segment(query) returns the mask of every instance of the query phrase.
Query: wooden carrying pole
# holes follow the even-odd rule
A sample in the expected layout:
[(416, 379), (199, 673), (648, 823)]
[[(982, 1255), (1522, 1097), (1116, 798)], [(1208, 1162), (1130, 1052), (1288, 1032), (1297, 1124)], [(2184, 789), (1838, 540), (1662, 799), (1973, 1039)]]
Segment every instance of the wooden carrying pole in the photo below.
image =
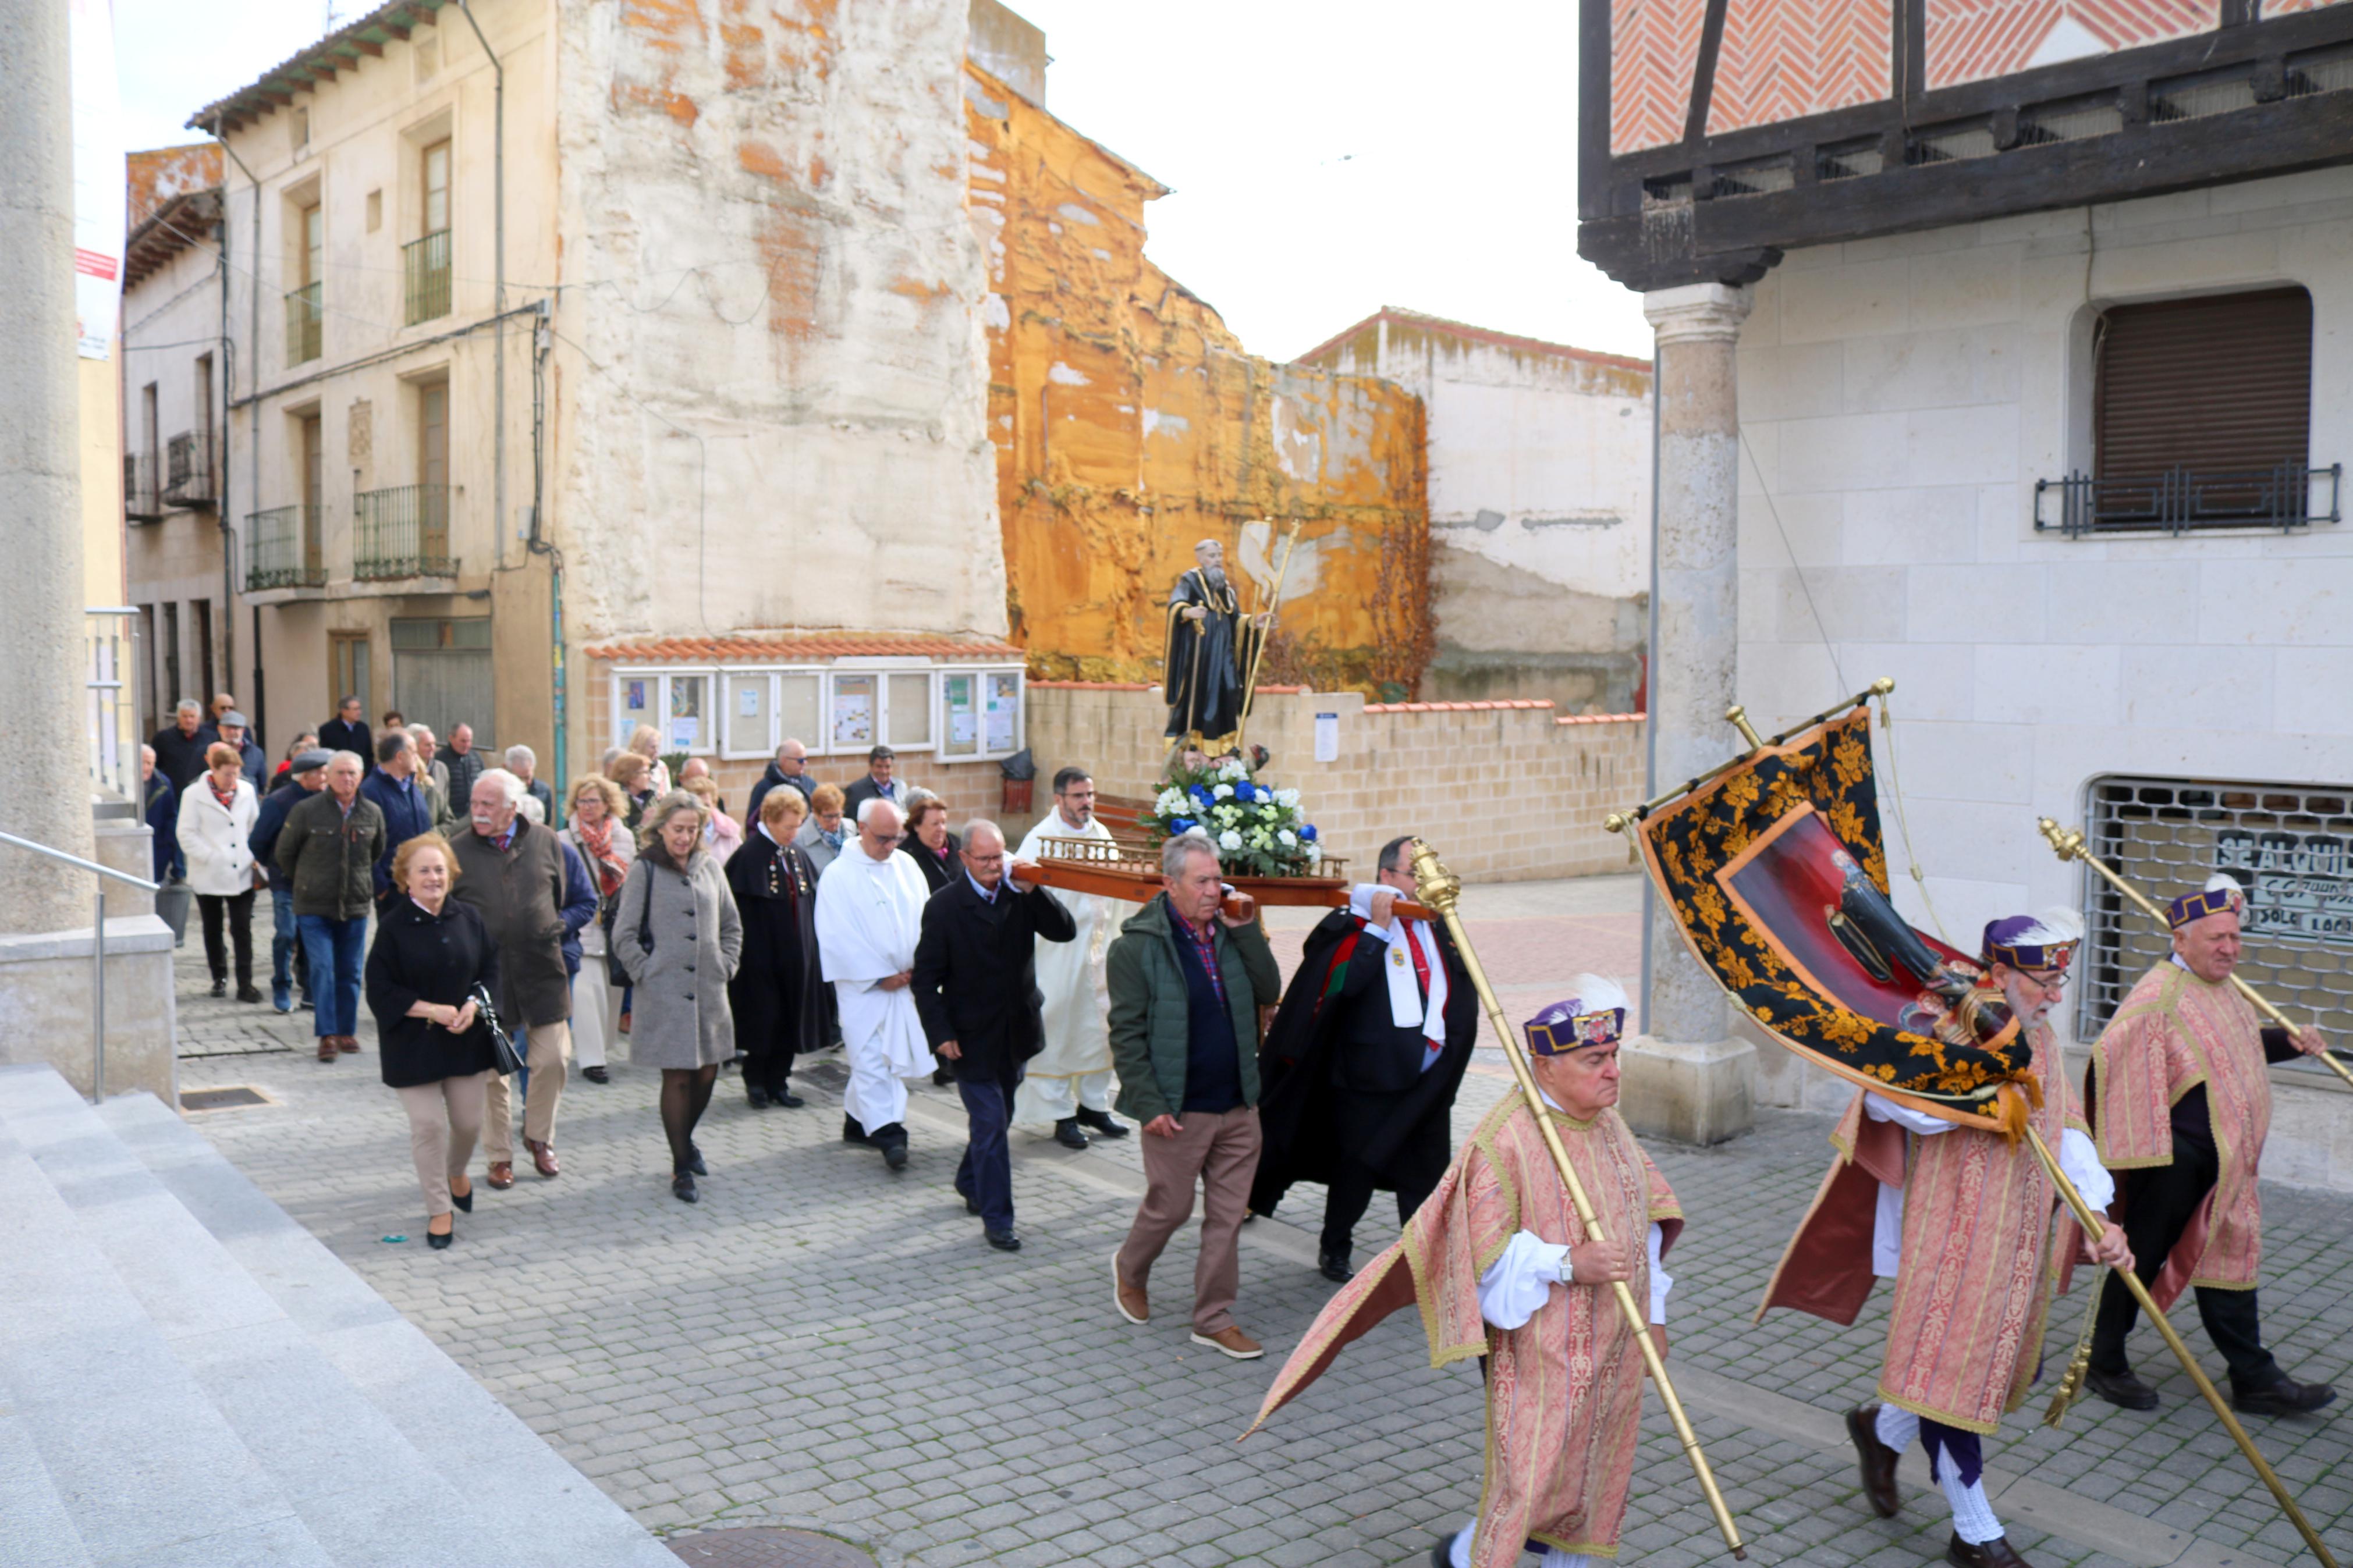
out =
[[(2125, 1284), (2144, 1313), (2154, 1325), (2323, 1567), (2337, 1568), (2337, 1564), (2272, 1467), (2264, 1459), (2225, 1400), (2133, 1270), (2117, 1268), (2109, 1271)], [(2055, 1188), (2088, 1237), (2102, 1234), (2105, 1221), (2065, 1176), (2045, 1142), (2029, 1120), (2026, 1133)]]
[[(2150, 916), (2169, 928), (2168, 915), (2135, 886), (2088, 851), (2081, 829), (2061, 830), (2053, 818), (2038, 817), (2038, 827), (2061, 860), (2079, 859)], [(2264, 1016), (2294, 1036), (2297, 1026), (2281, 1011), (2234, 972), (2229, 978), (2239, 993)], [(2353, 1073), (2329, 1051), (2323, 1050), (2316, 1058), (2349, 1086), (2353, 1086)]]
[[(1588, 1240), (1604, 1239), (1598, 1216), (1549, 1117), (1520, 1045), (1476, 956), (1457, 909), (1461, 883), (1419, 838), (1413, 842), (1412, 865), (1422, 903), (1438, 912), (1451, 936), (1474, 989), (1504, 1047), (1521, 1097), (1541, 1134)], [(1746, 1560), (1745, 1547), (1689, 1420), (1672, 1384), (1651, 1333), (1648, 1312), (1636, 1301), (1626, 1281), (1614, 1281), (1611, 1289), (1723, 1536), (1735, 1559)]]

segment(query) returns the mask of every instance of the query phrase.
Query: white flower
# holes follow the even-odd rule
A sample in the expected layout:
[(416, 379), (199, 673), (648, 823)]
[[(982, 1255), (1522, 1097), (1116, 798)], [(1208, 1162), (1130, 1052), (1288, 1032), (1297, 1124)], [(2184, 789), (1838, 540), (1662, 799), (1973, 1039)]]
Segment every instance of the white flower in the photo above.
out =
[(1221, 783), (1214, 786), (1211, 792), (1213, 799), (1223, 801), (1231, 798), (1235, 793), (1230, 784)]
[(1242, 839), (1239, 833), (1229, 828), (1219, 834), (1219, 842), (1221, 847), (1228, 851), (1237, 851), (1242, 847)]
[(1186, 806), (1189, 804), (1189, 798), (1182, 791), (1173, 788), (1165, 790), (1155, 798), (1155, 805), (1156, 814), (1165, 818), (1184, 814)]
[(1275, 801), (1278, 805), (1286, 809), (1294, 809), (1299, 805), (1301, 799), (1301, 792), (1294, 788), (1286, 788), (1274, 791)]
[(1322, 847), (1319, 842), (1310, 842), (1305, 847), (1308, 863), (1312, 865), (1319, 864), (1323, 855)]
[(1295, 833), (1286, 827), (1276, 834), (1276, 840), (1285, 848), (1296, 847), (1299, 842)]
[(1240, 759), (1229, 759), (1220, 765), (1218, 775), (1228, 780), (1240, 780), (1249, 778), (1249, 769)]

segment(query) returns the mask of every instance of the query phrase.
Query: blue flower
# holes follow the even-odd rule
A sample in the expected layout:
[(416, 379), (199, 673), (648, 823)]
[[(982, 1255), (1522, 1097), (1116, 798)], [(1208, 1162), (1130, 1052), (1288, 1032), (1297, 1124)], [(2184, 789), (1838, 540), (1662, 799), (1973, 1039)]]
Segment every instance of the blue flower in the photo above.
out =
[(1210, 804), (1212, 798), (1209, 790), (1202, 784), (1197, 784), (1189, 787), (1188, 793), (1197, 802), (1205, 806)]
[(1314, 825), (1301, 825), (1298, 830), (1298, 835), (1303, 843), (1312, 843), (1317, 841), (1318, 832)]
[(1261, 787), (1247, 782), (1237, 786), (1237, 793), (1240, 797), (1247, 802), (1257, 803), (1262, 802), (1266, 794)]
[(1180, 836), (1194, 829), (1198, 825), (1194, 819), (1186, 817), (1176, 817), (1171, 819), (1169, 823), (1170, 837)]

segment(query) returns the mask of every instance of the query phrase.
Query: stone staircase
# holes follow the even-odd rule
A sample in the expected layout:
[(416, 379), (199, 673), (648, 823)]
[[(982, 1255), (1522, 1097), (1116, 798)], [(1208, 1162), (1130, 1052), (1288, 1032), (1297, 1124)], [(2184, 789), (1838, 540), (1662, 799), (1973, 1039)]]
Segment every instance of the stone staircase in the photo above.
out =
[(48, 1067), (0, 1068), (0, 1568), (677, 1568), (677, 1559), (248, 1182), (173, 1110), (144, 1093), (90, 1107)]

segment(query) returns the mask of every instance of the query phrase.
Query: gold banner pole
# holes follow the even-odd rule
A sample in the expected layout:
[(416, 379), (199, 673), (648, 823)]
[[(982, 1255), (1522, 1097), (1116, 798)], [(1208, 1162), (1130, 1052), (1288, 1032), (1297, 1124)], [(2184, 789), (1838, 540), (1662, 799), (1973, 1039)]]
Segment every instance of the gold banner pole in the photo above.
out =
[[(2168, 915), (2128, 881), (2088, 850), (2081, 829), (2061, 830), (2053, 819), (2038, 817), (2038, 827), (2062, 861), (2079, 859), (2150, 916), (2169, 927)], [(2234, 972), (2230, 977), (2232, 984), (2247, 1001), (2274, 1024), (2295, 1036), (2297, 1026)], [(2316, 1058), (2349, 1086), (2353, 1086), (2353, 1073), (2329, 1051), (2322, 1050)]]
[[(2143, 1311), (2153, 1323), (2319, 1563), (2326, 1568), (2337, 1568), (2335, 1561), (2271, 1466), (2267, 1463), (2198, 1361), (2132, 1270), (2117, 1268), (2109, 1271), (2125, 1284)], [(2026, 1134), (2056, 1190), (2088, 1235), (2100, 1235), (2105, 1222), (2067, 1178), (2039, 1132), (2029, 1121)]]
[[(1560, 1142), (1516, 1037), (1472, 948), (1457, 910), (1461, 884), (1426, 844), (1416, 838), (1411, 861), (1421, 901), (1440, 915), (1479, 998), (1504, 1047), (1523, 1101), (1532, 1115), (1588, 1239), (1603, 1239), (1597, 1215)], [(1623, 1280), (1613, 1282), (1612, 1290), (1717, 1524), (1735, 1559), (1746, 1560), (1746, 1549), (1650, 1333), (1648, 1314)]]

